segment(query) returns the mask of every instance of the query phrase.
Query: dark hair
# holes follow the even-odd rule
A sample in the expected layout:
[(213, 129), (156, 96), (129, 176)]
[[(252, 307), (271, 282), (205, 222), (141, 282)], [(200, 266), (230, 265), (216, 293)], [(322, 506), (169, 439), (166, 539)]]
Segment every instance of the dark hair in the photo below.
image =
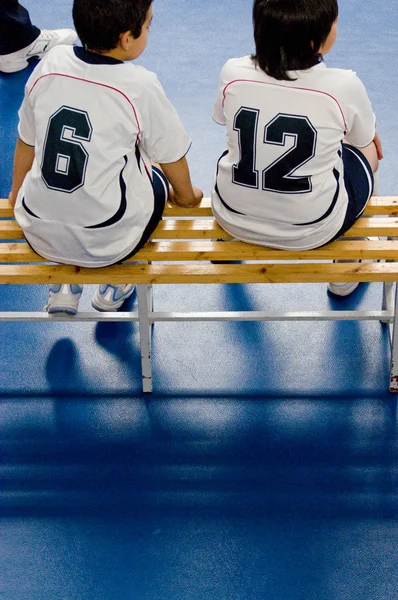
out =
[(102, 51), (108, 51), (117, 47), (120, 34), (130, 30), (135, 39), (140, 36), (147, 12), (152, 4), (152, 0), (74, 0), (73, 9), (73, 17), (75, 28), (83, 45), (87, 49)]
[(278, 80), (290, 80), (287, 70), (302, 70), (314, 66), (319, 58), (319, 48), (325, 42), (338, 15), (338, 7), (337, 0), (255, 0), (253, 8), (253, 21), (256, 52), (252, 57), (257, 65), (270, 76)]

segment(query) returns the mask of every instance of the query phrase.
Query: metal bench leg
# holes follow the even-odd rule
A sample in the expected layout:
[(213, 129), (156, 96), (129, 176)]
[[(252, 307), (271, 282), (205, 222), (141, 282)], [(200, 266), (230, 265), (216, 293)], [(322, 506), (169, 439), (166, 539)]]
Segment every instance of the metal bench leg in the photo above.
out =
[(390, 385), (389, 390), (391, 392), (398, 393), (398, 315), (397, 311), (398, 305), (397, 299), (398, 293), (398, 287), (395, 283), (395, 302), (394, 309), (393, 330), (392, 334), (391, 355)]
[[(154, 311), (153, 310), (153, 288), (152, 284), (148, 284), (147, 286), (148, 294), (148, 307), (150, 312)], [(152, 321), (152, 327), (154, 323)]]
[[(393, 305), (393, 287), (395, 285), (391, 282), (385, 282), (384, 281), (383, 286), (382, 311), (383, 310), (391, 310), (391, 309)], [(381, 319), (380, 323), (390, 323), (388, 322), (390, 321)]]
[(149, 313), (152, 309), (151, 303), (152, 297), (151, 290), (148, 290), (149, 285), (143, 284), (138, 284), (137, 287), (139, 321), (140, 344), (143, 392), (148, 393), (152, 392), (152, 377), (151, 354), (151, 326), (149, 318)]

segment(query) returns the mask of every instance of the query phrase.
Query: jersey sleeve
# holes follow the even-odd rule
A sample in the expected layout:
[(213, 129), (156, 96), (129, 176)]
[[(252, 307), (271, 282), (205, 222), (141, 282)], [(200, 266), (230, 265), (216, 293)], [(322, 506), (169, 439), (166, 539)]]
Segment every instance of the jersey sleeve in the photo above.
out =
[(215, 122), (221, 125), (225, 125), (226, 121), (224, 113), (224, 91), (227, 84), (229, 83), (227, 74), (228, 66), (227, 62), (223, 67), (220, 73), (217, 92), (213, 110), (213, 118)]
[(26, 83), (23, 101), (18, 113), (19, 118), (18, 133), (21, 140), (26, 144), (31, 146), (35, 146), (35, 122), (33, 110), (30, 100), (29, 94), (36, 78), (36, 76), (33, 77), (35, 70)]
[(372, 109), (371, 103), (368, 96), (365, 88), (363, 84), (356, 74), (352, 72), (352, 79), (346, 94), (346, 100), (345, 115), (347, 128), (345, 138), (353, 145), (359, 148), (365, 147), (371, 143), (375, 135), (375, 129), (376, 119)]
[(140, 111), (142, 130), (140, 134), (140, 144), (151, 160), (163, 164), (172, 163), (178, 161), (186, 155), (191, 145), (191, 141), (178, 115), (176, 110), (168, 99), (156, 75), (151, 72), (149, 81)]

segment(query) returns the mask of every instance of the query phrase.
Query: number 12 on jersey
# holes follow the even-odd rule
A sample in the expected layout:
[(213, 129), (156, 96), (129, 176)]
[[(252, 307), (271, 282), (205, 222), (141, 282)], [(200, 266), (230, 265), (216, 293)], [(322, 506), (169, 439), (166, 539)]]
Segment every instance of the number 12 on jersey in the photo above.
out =
[[(286, 146), (288, 137), (293, 139), (293, 145), (274, 161), (263, 169), (261, 175), (261, 190), (289, 194), (309, 193), (312, 189), (311, 176), (294, 176), (295, 171), (315, 156), (317, 132), (307, 117), (298, 115), (284, 114), (280, 113), (267, 123), (264, 129), (264, 136), (261, 143), (282, 146)], [(234, 130), (238, 132), (240, 153), (240, 161), (233, 166), (233, 183), (250, 188), (260, 189), (259, 172), (256, 168), (257, 140), (260, 110), (246, 107), (241, 107), (234, 117)]]

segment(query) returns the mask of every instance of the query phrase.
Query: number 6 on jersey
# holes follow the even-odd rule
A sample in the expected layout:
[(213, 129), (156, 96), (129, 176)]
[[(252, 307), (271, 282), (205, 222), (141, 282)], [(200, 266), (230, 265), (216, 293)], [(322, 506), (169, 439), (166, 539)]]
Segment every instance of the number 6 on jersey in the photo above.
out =
[(67, 193), (71, 193), (83, 185), (89, 156), (81, 141), (90, 141), (92, 133), (92, 127), (87, 112), (77, 109), (63, 106), (49, 118), (44, 147), (42, 167), (42, 177), (48, 188)]

